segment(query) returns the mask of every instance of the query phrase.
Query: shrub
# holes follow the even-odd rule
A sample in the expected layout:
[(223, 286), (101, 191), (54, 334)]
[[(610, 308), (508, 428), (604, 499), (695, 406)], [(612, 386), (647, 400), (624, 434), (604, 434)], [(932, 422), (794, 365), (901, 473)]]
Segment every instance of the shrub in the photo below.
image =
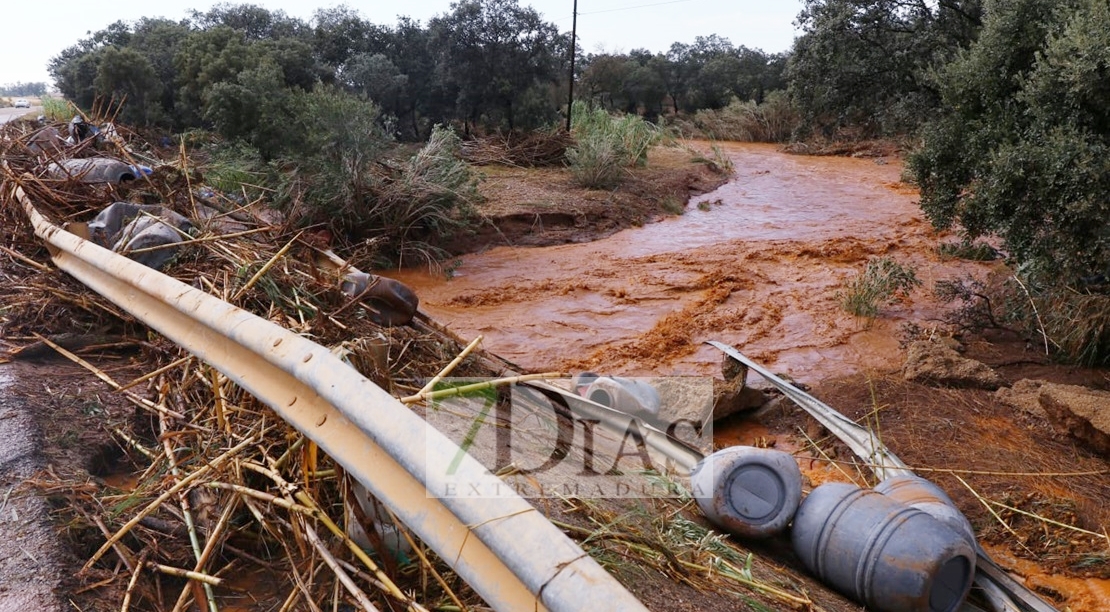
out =
[(700, 110), (693, 116), (693, 123), (707, 138), (747, 142), (783, 142), (789, 139), (799, 123), (798, 115), (785, 92), (775, 91), (768, 94), (762, 105), (749, 100), (744, 102), (734, 99), (725, 108)]
[(211, 187), (221, 192), (234, 196), (244, 196), (252, 200), (262, 196), (265, 192), (264, 188), (267, 178), (267, 168), (257, 150), (241, 141), (206, 145), (207, 159), (201, 166), (205, 182)]
[(579, 137), (575, 145), (567, 150), (566, 156), (572, 175), (578, 184), (584, 187), (598, 189), (609, 189), (619, 184), (624, 176), (625, 168), (617, 143), (610, 139), (594, 135)]
[(402, 264), (404, 258), (414, 256), (431, 263), (446, 256), (446, 251), (434, 245), (438, 240), (466, 228), (471, 206), (479, 197), (477, 189), (478, 179), (467, 164), (459, 158), (460, 140), (452, 129), (437, 125), (433, 129), (428, 142), (396, 171), (381, 178), (374, 186), (371, 207), (362, 214), (370, 218), (376, 218), (379, 230), (393, 233), (386, 244)]
[[(374, 240), (379, 248), (379, 253), (394, 264), (417, 258), (431, 263), (445, 256), (446, 252), (433, 245), (466, 225), (470, 203), (477, 198), (477, 179), (466, 164), (458, 158), (459, 139), (450, 129), (437, 126), (423, 148), (402, 163), (386, 160), (377, 133), (355, 130), (335, 138), (319, 137), (320, 149), (307, 159), (285, 160), (280, 163), (278, 200), (299, 225), (325, 224), (336, 234), (355, 241)], [(373, 117), (364, 117), (362, 127), (373, 125)]]
[(1091, 367), (1110, 366), (1110, 296), (1106, 295), (1059, 290), (1041, 295), (1038, 308), (1047, 338), (1059, 351), (1058, 356), (1069, 362)]
[(43, 115), (51, 122), (67, 122), (71, 120), (74, 115), (79, 114), (73, 103), (59, 98), (49, 97), (44, 97), (41, 102), (43, 109)]
[(916, 277), (915, 272), (911, 267), (900, 264), (888, 257), (870, 259), (863, 272), (850, 279), (842, 291), (837, 292), (837, 298), (844, 309), (857, 316), (872, 318), (877, 316), (879, 308), (883, 305), (891, 303), (905, 296), (922, 283)]
[(941, 243), (937, 248), (937, 252), (942, 258), (953, 259), (960, 259), (974, 261), (994, 261), (1000, 257), (999, 252), (993, 247), (985, 242), (979, 241), (973, 241), (965, 239), (959, 242), (949, 242)]
[(580, 185), (590, 188), (612, 188), (619, 184), (627, 168), (646, 165), (649, 148), (659, 143), (663, 135), (659, 128), (634, 115), (612, 116), (603, 109), (587, 110), (584, 103), (576, 102), (573, 107), (573, 133), (576, 143), (568, 149), (566, 155), (572, 174)]

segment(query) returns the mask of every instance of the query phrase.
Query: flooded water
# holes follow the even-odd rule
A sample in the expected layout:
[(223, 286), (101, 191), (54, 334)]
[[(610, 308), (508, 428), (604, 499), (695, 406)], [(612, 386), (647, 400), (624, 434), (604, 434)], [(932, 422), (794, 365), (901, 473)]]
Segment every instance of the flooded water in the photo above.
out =
[[(624, 231), (597, 242), (538, 248), (499, 247), (463, 258), (451, 281), (416, 269), (386, 272), (416, 288), (423, 310), (467, 338), (483, 334), (485, 347), (529, 370), (598, 370), (627, 375), (708, 375), (716, 372), (721, 356), (702, 342), (713, 339), (729, 343), (776, 370), (806, 381), (863, 369), (898, 366), (897, 327), (906, 320), (924, 320), (937, 314), (928, 289), (936, 279), (953, 277), (979, 264), (941, 262), (935, 252), (936, 238), (918, 208), (916, 191), (900, 182), (901, 166), (880, 160), (786, 155), (770, 145), (728, 145), (726, 149), (736, 168), (736, 177), (718, 190), (692, 200), (684, 215)], [(888, 308), (874, 324), (859, 320), (839, 309), (836, 293), (846, 278), (863, 269), (868, 257), (885, 255), (914, 266), (925, 285), (908, 302)]]

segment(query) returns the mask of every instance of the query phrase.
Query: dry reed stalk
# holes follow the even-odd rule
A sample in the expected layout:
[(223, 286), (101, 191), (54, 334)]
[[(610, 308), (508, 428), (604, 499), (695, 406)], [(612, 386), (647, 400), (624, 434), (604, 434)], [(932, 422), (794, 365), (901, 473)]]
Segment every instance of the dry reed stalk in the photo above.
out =
[[(202, 551), (189, 499), (185, 491), (179, 493), (178, 497), (192, 549), (198, 563), (202, 560)], [(181, 479), (181, 471), (178, 466), (175, 453), (171, 442), (171, 438), (166, 436), (169, 429), (165, 415), (159, 414), (159, 422), (164, 452), (172, 475), (176, 479)], [(204, 582), (203, 586), (208, 604), (208, 609), (212, 612), (218, 612), (210, 582)]]
[(1010, 511), (1029, 517), (1046, 524), (1052, 525), (1080, 533), (1105, 539), (1109, 547), (1110, 545), (1110, 538), (1104, 533), (1095, 532), (1071, 525), (1050, 519), (1034, 513), (1016, 508), (1003, 503), (990, 500), (986, 500), (991, 504)]
[(31, 259), (20, 253), (2, 245), (0, 245), (0, 250), (19, 261), (32, 267), (41, 272), (50, 272), (51, 268), (45, 265)]
[(128, 583), (122, 603), (121, 608), (121, 612), (128, 612), (133, 592), (137, 586), (140, 575), (139, 567), (142, 567), (143, 563), (143, 558), (147, 555), (145, 550), (141, 555), (138, 567), (132, 570), (131, 577)]
[[(133, 573), (137, 573), (141, 564), (135, 562), (133, 553), (122, 543), (117, 542), (113, 544), (112, 548), (127, 569)], [(103, 521), (100, 516), (92, 516), (92, 521), (100, 530), (104, 534), (106, 538), (112, 535)]]
[[(193, 571), (203, 573), (211, 556), (217, 548), (217, 544), (223, 540), (223, 533), (227, 526), (237, 505), (233, 498), (225, 507), (215, 527), (208, 533), (205, 546), (195, 566)], [(188, 586), (182, 590), (172, 612), (182, 612), (191, 590)]]
[(378, 608), (374, 606), (365, 593), (355, 585), (353, 581), (327, 549), (313, 528), (302, 518), (302, 526), (309, 540), (345, 589), (362, 605), (364, 610), (371, 612), (378, 612)]
[(259, 443), (255, 436), (251, 436), (191, 473), (182, 478), (175, 484), (161, 494), (146, 506), (126, 523), (98, 549), (82, 567), (81, 572), (86, 572), (97, 561), (144, 518), (159, 508), (162, 504), (182, 490), (203, 476), (220, 467), (229, 459), (235, 456), (250, 445)]
[(146, 457), (154, 464), (158, 459), (156, 455), (136, 440), (117, 427), (113, 427), (112, 431), (132, 448)]
[(287, 253), (296, 242), (300, 235), (299, 232), (294, 238), (289, 241), (262, 266), (231, 298), (232, 302), (236, 301), (258, 281), (277, 261)]
[(401, 402), (408, 403), (419, 401), (425, 397), (427, 393), (431, 392), (435, 387), (444, 377), (448, 375), (481, 343), (483, 336), (478, 335), (449, 363), (444, 368), (425, 384), (423, 388), (416, 394), (402, 399)]
[(141, 376), (123, 385), (118, 386), (115, 390), (118, 392), (127, 390), (131, 388), (185, 364), (196, 357), (190, 354), (183, 357), (157, 369)]
[(1045, 354), (1049, 355), (1049, 339), (1045, 330), (1045, 327), (1033, 298), (1025, 285), (1015, 273), (1012, 277), (1019, 285), (1027, 297), (1034, 314), (1037, 321), (1039, 330), (1043, 338)]
[[(832, 465), (850, 482), (856, 484), (860, 483), (839, 465), (841, 462), (835, 461), (822, 449), (818, 445), (801, 427), (799, 431), (805, 439), (821, 456), (823, 460)], [(850, 464), (857, 466), (857, 474), (858, 472), (858, 464), (854, 461)], [(867, 481), (863, 478), (862, 483)]]
[(259, 464), (247, 461), (242, 463), (243, 467), (269, 477), (283, 492), (289, 502), (293, 499), (309, 509), (308, 515), (318, 520), (342, 542), (370, 571), (386, 588), (385, 592), (399, 601), (403, 602), (412, 610), (420, 612), (427, 612), (425, 608), (413, 600), (400, 589), (396, 585), (364, 551), (335, 523), (328, 516), (305, 491), (299, 490), (275, 471)]
[(546, 372), (544, 373), (530, 374), (503, 378), (429, 392), (401, 398), (402, 403), (413, 403), (421, 400), (440, 399), (461, 395), (472, 392), (525, 382), (537, 380), (545, 380), (569, 377), (568, 373), (558, 372)]
[[(154, 562), (148, 561), (145, 564), (146, 567), (164, 574), (199, 582), (206, 587), (219, 586), (223, 584), (223, 579), (213, 576), (195, 571), (178, 568)], [(209, 608), (212, 609), (215, 605), (214, 601), (209, 594)]]
[(427, 570), (461, 612), (466, 612), (467, 608), (460, 599), (445, 581), (440, 573), (430, 561), (424, 553), (421, 546), (412, 538), (407, 529), (400, 528), (401, 523), (388, 507), (383, 507), (388, 514), (392, 522), (399, 527), (398, 529), (420, 561), (421, 565)]
[(1036, 556), (1025, 544), (1020, 536), (993, 508), (990, 501), (981, 496), (978, 492), (959, 475), (953, 474), (953, 477), (957, 479), (963, 486), (969, 490), (974, 497), (978, 500), (1003, 528), (1013, 536), (1018, 545), (1030, 555), (1035, 558)]
[[(119, 391), (121, 386), (113, 379), (100, 369), (45, 337), (34, 332), (36, 338), (63, 356), (84, 368), (92, 373), (115, 390)], [(134, 403), (149, 409), (156, 414), (170, 416), (183, 421), (188, 421), (185, 416), (155, 403), (125, 391), (124, 396)]]

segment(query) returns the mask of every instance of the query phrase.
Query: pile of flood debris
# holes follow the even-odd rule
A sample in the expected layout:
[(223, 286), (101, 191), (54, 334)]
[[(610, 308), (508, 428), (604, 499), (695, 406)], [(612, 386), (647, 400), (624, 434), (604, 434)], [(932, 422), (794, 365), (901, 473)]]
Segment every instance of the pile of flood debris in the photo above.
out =
[[(93, 552), (85, 562), (78, 587), (106, 601), (142, 609), (212, 608), (225, 587), (229, 577), (260, 569), (284, 575), (277, 607), (309, 609), (324, 601), (378, 601), (378, 605), (423, 609), (441, 602), (476, 602), (475, 596), (420, 550), (404, 563), (384, 547), (380, 534), (390, 518), (354, 502), (351, 483), (317, 448), (222, 375), (143, 325), (51, 264), (45, 246), (35, 235), (12, 189), (18, 186), (38, 211), (69, 230), (325, 345), (377, 384), (397, 395), (414, 392), (461, 349), (453, 338), (425, 324), (405, 325), (415, 317), (417, 298), (398, 283), (354, 269), (266, 206), (211, 189), (187, 159), (159, 161), (154, 148), (120, 128), (80, 137), (79, 127), (19, 121), (4, 127), (0, 139), (4, 161), (0, 218), (3, 254), (0, 323), (6, 359), (39, 359), (48, 354), (63, 355), (95, 373), (130, 410), (117, 410), (98, 424), (121, 450), (115, 464), (134, 473), (120, 482), (62, 469), (43, 474), (34, 484), (64, 507), (66, 538)], [(334, 591), (338, 574), (353, 575), (370, 595)], [(362, 546), (343, 551), (336, 544), (357, 535)], [(458, 367), (463, 374), (487, 374), (469, 361)], [(128, 359), (124, 369), (111, 356)], [(112, 363), (112, 372), (92, 364)]]
[[(411, 395), (462, 351), (462, 343), (417, 313), (417, 298), (400, 283), (359, 271), (264, 203), (214, 189), (184, 154), (161, 157), (161, 150), (121, 127), (86, 129), (87, 123), (51, 124), (40, 121), (11, 123), (0, 130), (0, 251), (0, 335), (4, 361), (64, 356), (97, 376), (111, 392), (93, 422), (115, 452), (108, 469), (93, 475), (75, 467), (54, 466), (30, 483), (56, 503), (66, 539), (85, 556), (71, 593), (87, 609), (217, 610), (220, 604), (252, 609), (485, 609), (480, 598), (309, 441), (223, 375), (159, 335), (54, 266), (43, 243), (35, 237), (15, 189), (54, 223), (324, 345), (394, 396)], [(675, 609), (675, 602), (747, 601), (760, 606), (837, 609), (845, 603), (798, 573), (764, 562), (704, 525), (689, 497), (646, 501), (635, 509), (572, 497), (545, 501), (543, 511), (653, 607)], [(478, 352), (455, 366), (454, 376), (495, 376), (510, 365)], [(250, 576), (267, 576), (264, 586)]]

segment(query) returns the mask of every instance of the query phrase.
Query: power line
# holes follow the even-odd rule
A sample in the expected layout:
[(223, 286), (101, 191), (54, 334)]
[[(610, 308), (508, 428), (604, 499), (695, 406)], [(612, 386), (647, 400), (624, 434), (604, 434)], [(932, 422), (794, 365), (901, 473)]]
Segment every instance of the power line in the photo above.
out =
[[(584, 12), (577, 12), (576, 15), (592, 15), (605, 13), (616, 12), (652, 7), (671, 4), (690, 2), (695, 0), (669, 0), (669, 1), (647, 4), (630, 6), (596, 11)], [(571, 19), (574, 15), (567, 15), (551, 20), (555, 22), (559, 22)]]
[(578, 15), (590, 15), (622, 11), (666, 5), (680, 3), (690, 2), (695, 0), (669, 0), (669, 1), (647, 4), (610, 9), (587, 12), (579, 12)]

